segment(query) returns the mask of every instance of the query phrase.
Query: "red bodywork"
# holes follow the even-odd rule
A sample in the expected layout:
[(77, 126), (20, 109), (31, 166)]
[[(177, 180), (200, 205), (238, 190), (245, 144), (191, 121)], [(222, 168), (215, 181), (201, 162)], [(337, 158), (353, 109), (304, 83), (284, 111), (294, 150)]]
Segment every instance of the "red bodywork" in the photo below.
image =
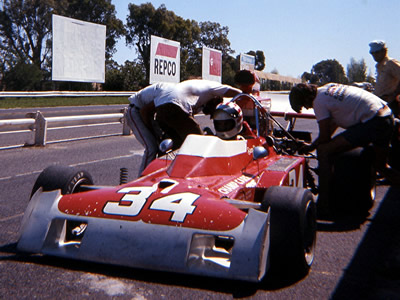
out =
[[(163, 225), (222, 231), (227, 231), (240, 226), (248, 213), (223, 200), (232, 199), (254, 202), (261, 202), (263, 193), (268, 187), (277, 185), (294, 186), (304, 186), (303, 174), (305, 166), (305, 158), (278, 155), (272, 147), (268, 146), (263, 137), (258, 137), (254, 134), (246, 139), (233, 141), (225, 141), (213, 136), (189, 136), (176, 156), (174, 160), (158, 159), (152, 162), (144, 172), (144, 176), (136, 180), (120, 186), (64, 196), (59, 200), (58, 209), (65, 214), (99, 218), (117, 219)], [(253, 159), (253, 149), (258, 146), (264, 147), (268, 152), (268, 156), (257, 159)]]

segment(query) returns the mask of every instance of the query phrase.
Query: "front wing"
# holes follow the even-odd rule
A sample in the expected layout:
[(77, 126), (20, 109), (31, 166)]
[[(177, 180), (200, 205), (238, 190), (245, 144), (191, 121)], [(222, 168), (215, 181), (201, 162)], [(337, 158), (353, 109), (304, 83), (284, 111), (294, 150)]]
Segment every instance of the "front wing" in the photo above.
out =
[[(20, 237), (17, 247), (19, 251), (34, 253), (40, 253), (62, 257), (95, 262), (112, 264), (147, 269), (200, 275), (248, 281), (259, 281), (263, 278), (268, 267), (269, 229), (269, 214), (250, 208), (248, 214), (240, 226), (229, 231), (222, 232), (173, 226), (151, 224), (140, 221), (131, 221), (67, 215), (58, 210), (58, 203), (61, 198), (60, 191), (44, 192), (40, 189), (31, 199), (26, 210), (21, 227)], [(75, 230), (76, 235), (70, 235)]]

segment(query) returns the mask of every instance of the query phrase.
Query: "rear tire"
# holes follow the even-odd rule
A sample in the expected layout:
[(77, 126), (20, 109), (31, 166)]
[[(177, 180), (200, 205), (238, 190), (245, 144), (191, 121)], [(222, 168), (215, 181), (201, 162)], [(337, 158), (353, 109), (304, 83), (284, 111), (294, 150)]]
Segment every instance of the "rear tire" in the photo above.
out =
[(376, 183), (376, 171), (373, 162), (373, 148), (358, 148), (344, 153), (336, 157), (333, 164), (333, 178), (331, 195), (330, 200), (330, 206), (335, 215), (343, 215), (350, 214), (365, 215), (373, 205), (375, 199)]
[(305, 276), (308, 272), (314, 260), (314, 253), (316, 241), (316, 208), (312, 193), (308, 190), (300, 188), (281, 186), (272, 186), (266, 191), (263, 201), (263, 206), (269, 205), (270, 209), (270, 271), (274, 274), (278, 274), (286, 277), (297, 276)]
[(62, 195), (75, 193), (80, 192), (80, 187), (83, 185), (93, 185), (93, 181), (91, 175), (86, 171), (66, 166), (54, 165), (48, 167), (42, 171), (36, 181), (32, 190), (31, 197), (41, 186), (44, 191), (50, 191), (60, 189)]

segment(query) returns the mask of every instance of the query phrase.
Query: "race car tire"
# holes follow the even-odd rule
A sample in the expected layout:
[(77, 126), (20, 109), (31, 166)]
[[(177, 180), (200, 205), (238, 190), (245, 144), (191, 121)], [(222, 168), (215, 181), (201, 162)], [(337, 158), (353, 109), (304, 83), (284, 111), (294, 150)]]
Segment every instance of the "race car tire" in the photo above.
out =
[(369, 147), (367, 148), (359, 148), (343, 153), (335, 158), (333, 164), (333, 174), (332, 189), (330, 195), (330, 202), (329, 206), (334, 215), (356, 215), (365, 216), (373, 205), (375, 199), (376, 185), (376, 171), (373, 162), (373, 149)]
[(284, 275), (287, 278), (293, 276), (303, 276), (307, 274), (313, 262), (316, 239), (316, 207), (312, 193), (309, 190), (301, 188), (280, 186), (272, 186), (266, 191), (263, 201), (263, 206), (269, 205), (270, 209), (270, 271), (274, 274)]
[(36, 181), (32, 190), (31, 197), (41, 186), (44, 191), (50, 191), (60, 189), (62, 195), (69, 194), (79, 192), (82, 185), (93, 185), (93, 180), (91, 176), (87, 171), (65, 166), (56, 165), (52, 165), (43, 170), (38, 177)]

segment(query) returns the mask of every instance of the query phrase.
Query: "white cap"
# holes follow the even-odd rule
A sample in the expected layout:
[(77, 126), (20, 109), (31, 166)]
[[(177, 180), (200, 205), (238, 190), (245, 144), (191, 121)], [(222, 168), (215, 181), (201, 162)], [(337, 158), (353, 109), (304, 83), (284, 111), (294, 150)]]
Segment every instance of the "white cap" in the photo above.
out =
[(384, 41), (380, 40), (375, 40), (369, 43), (370, 48), (370, 52), (371, 54), (375, 52), (377, 52), (387, 47)]

